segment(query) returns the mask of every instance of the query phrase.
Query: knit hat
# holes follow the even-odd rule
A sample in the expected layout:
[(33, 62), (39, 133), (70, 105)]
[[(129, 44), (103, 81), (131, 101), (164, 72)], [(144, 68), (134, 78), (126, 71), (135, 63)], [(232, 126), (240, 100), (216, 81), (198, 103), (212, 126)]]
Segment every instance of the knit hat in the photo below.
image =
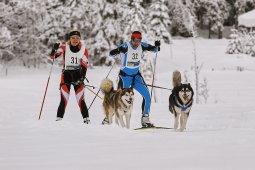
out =
[(131, 39), (136, 39), (134, 38), (141, 39), (142, 39), (142, 35), (141, 32), (138, 31), (134, 31), (131, 36)]
[(74, 35), (78, 35), (77, 36), (81, 37), (80, 31), (76, 30), (73, 30), (69, 32), (69, 38)]

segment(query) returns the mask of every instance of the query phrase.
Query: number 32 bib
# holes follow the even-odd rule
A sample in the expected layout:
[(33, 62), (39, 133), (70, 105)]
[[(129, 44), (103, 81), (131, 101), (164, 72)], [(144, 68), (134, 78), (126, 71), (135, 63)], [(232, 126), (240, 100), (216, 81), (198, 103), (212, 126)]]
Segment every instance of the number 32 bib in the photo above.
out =
[(136, 68), (140, 67), (140, 59), (141, 61), (143, 51), (142, 50), (141, 44), (135, 49), (132, 48), (129, 42), (128, 45), (128, 49), (126, 61), (126, 64), (125, 64), (127, 68)]

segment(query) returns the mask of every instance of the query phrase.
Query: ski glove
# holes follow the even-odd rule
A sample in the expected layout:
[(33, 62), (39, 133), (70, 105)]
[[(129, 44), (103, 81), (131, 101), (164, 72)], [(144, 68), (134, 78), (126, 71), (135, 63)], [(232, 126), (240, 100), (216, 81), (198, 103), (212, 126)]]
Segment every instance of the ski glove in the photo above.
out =
[(118, 49), (119, 49), (119, 52), (126, 53), (127, 51), (127, 47), (120, 46)]
[(155, 47), (157, 48), (157, 51), (160, 51), (160, 44), (161, 46), (160, 40), (157, 40), (153, 43), (155, 43)]
[(80, 79), (76, 82), (75, 81), (75, 85), (79, 85), (79, 86), (83, 84), (84, 84), (84, 77), (80, 77), (82, 78)]
[(56, 50), (59, 48), (60, 44), (58, 41), (57, 43), (53, 44), (53, 49)]
[(160, 40), (156, 40), (155, 43), (155, 44), (156, 47), (160, 47), (161, 43), (160, 44)]
[(127, 51), (127, 47), (123, 47), (121, 46), (115, 49), (110, 51), (110, 56), (114, 56), (121, 53), (126, 53)]

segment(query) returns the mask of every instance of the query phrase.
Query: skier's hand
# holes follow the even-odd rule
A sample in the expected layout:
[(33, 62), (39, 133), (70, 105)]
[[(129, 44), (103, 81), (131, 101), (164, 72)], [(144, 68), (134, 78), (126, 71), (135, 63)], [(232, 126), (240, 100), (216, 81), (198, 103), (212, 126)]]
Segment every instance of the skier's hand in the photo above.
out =
[(155, 43), (155, 44), (156, 47), (160, 47), (161, 43), (160, 44), (160, 40), (156, 40)]
[(155, 43), (155, 47), (157, 48), (157, 51), (160, 51), (160, 44), (161, 46), (160, 40), (157, 40), (153, 43)]
[(122, 46), (120, 46), (119, 48), (118, 46), (118, 51), (124, 53), (126, 52), (127, 48)]
[(85, 84), (84, 83), (84, 79), (85, 79), (82, 75), (81, 78), (74, 84), (79, 85)]
[(53, 49), (56, 50), (59, 48), (60, 44), (61, 43), (57, 42), (53, 44)]
[(86, 79), (82, 76), (80, 79), (81, 82), (82, 80), (82, 82)]

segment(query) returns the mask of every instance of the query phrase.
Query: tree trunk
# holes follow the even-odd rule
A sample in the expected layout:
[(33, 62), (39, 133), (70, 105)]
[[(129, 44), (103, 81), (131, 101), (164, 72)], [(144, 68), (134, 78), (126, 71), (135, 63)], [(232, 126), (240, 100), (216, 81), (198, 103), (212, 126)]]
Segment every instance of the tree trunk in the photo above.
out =
[(218, 39), (222, 39), (223, 35), (223, 32), (219, 26), (218, 28)]
[(208, 29), (209, 33), (208, 38), (211, 39), (211, 23), (210, 21), (208, 27), (209, 31)]

